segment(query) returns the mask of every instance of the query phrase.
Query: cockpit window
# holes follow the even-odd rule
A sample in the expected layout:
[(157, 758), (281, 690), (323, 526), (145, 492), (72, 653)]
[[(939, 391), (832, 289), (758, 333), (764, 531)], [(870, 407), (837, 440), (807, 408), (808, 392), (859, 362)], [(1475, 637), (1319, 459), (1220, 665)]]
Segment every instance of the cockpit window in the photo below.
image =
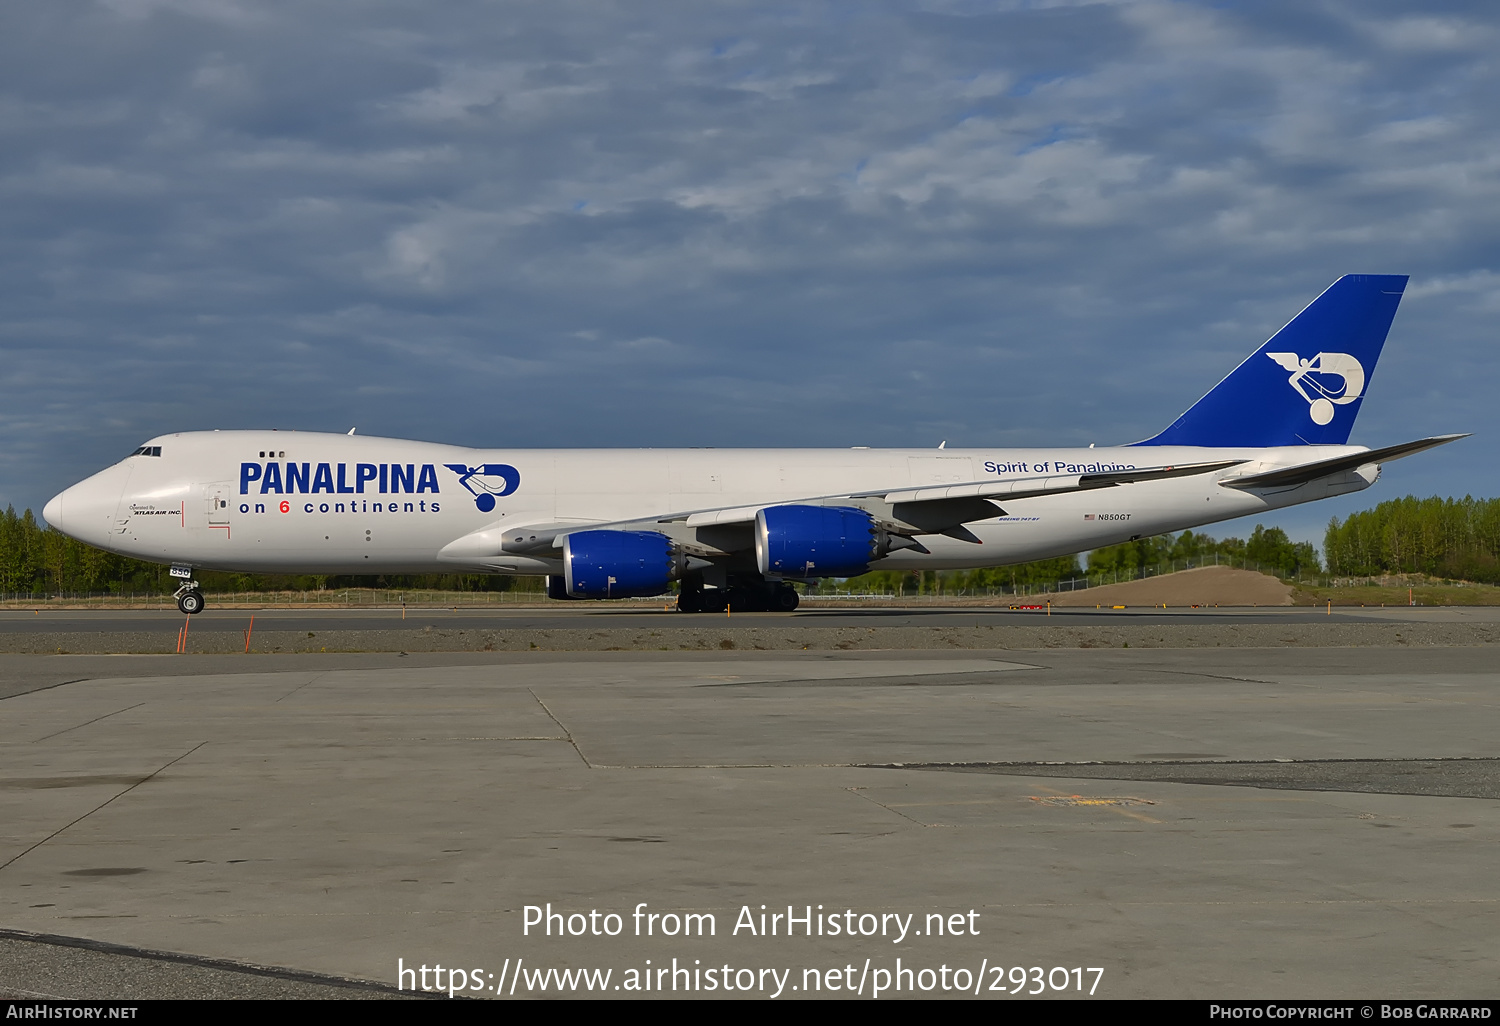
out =
[(140, 446), (130, 456), (140, 456), (161, 457), (161, 446)]

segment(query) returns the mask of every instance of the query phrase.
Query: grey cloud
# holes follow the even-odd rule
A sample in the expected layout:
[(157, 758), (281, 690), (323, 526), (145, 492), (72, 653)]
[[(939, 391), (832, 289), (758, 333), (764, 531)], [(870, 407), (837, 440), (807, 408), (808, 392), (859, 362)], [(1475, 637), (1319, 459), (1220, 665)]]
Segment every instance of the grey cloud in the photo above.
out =
[[(927, 5), (237, 4), (222, 0), (63, 2), (11, 7), (0, 18), (0, 337), (4, 355), (0, 500), (38, 507), (51, 493), (158, 432), (199, 427), (274, 426), (361, 431), (495, 445), (1064, 444), (1131, 440), (1160, 428), (1340, 273), (1363, 270), (1414, 274), (1356, 437), (1376, 444), (1438, 430), (1485, 430), (1498, 420), (1484, 386), (1497, 371), (1490, 329), (1498, 299), (1495, 17), (1485, 5), (1317, 4)], [(1415, 490), (1496, 494), (1491, 443), (1477, 439), (1421, 458), (1392, 478)]]

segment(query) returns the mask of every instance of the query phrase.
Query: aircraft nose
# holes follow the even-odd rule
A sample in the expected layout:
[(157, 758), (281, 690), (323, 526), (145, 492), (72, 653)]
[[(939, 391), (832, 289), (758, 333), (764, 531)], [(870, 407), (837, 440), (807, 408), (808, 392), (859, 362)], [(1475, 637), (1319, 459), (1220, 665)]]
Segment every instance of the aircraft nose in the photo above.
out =
[(71, 537), (92, 545), (106, 545), (110, 539), (113, 519), (122, 497), (123, 487), (129, 471), (111, 467), (66, 489), (47, 502), (42, 513), (44, 519), (53, 528)]

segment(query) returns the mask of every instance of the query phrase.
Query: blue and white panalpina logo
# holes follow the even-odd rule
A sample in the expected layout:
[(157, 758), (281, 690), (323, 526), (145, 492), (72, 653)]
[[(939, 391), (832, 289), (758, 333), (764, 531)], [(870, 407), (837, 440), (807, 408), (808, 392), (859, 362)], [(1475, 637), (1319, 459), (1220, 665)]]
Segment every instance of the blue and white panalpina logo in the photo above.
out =
[(520, 483), (520, 472), (513, 466), (502, 464), (484, 464), (473, 468), (462, 464), (445, 464), (447, 468), (459, 475), (459, 483), (474, 495), (477, 508), (486, 514), (496, 507), (496, 498), (508, 495), (516, 491)]
[(1314, 423), (1325, 426), (1333, 420), (1336, 406), (1353, 403), (1360, 398), (1365, 381), (1365, 373), (1359, 361), (1351, 355), (1339, 353), (1320, 353), (1310, 359), (1304, 359), (1293, 353), (1268, 353), (1266, 355), (1292, 374), (1288, 382), (1310, 405), (1309, 414)]

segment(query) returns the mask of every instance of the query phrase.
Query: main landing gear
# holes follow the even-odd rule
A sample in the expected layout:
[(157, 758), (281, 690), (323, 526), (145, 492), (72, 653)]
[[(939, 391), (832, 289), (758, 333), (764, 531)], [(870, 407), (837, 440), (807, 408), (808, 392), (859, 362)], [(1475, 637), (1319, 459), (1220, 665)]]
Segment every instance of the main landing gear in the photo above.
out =
[(798, 607), (800, 599), (798, 592), (789, 583), (768, 581), (758, 577), (750, 578), (731, 577), (728, 588), (704, 588), (700, 582), (685, 581), (677, 602), (678, 611), (686, 613), (707, 612), (711, 613), (736, 612), (792, 612)]
[(201, 612), (205, 606), (205, 600), (200, 588), (199, 582), (191, 579), (191, 568), (173, 566), (171, 570), (172, 577), (185, 578), (180, 587), (174, 592), (173, 596), (176, 600), (180, 611), (185, 614), (192, 615)]

